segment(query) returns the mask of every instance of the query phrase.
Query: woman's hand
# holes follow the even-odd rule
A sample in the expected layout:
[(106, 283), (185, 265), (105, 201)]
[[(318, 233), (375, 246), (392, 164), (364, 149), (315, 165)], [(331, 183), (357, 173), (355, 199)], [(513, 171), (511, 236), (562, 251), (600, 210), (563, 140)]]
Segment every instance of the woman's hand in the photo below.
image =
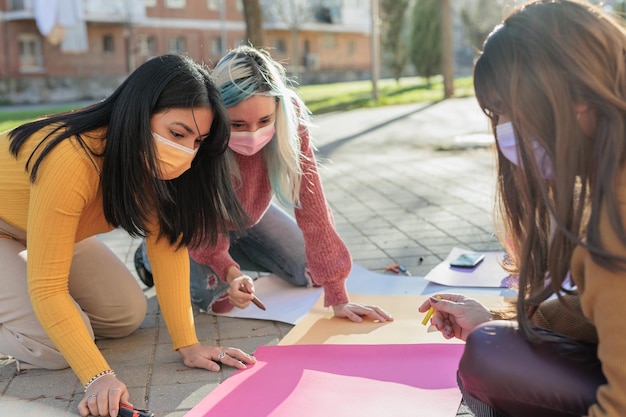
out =
[(177, 349), (182, 358), (185, 365), (194, 368), (200, 368), (216, 372), (220, 370), (219, 363), (241, 369), (247, 368), (247, 364), (253, 364), (257, 361), (255, 357), (247, 354), (239, 349), (229, 347), (229, 348), (206, 346), (199, 344), (189, 346)]
[(427, 311), (432, 306), (434, 311), (431, 322), (443, 335), (446, 339), (457, 338), (465, 340), (471, 331), (479, 324), (492, 320), (492, 315), (490, 311), (476, 300), (459, 294), (440, 294), (441, 300), (434, 297), (430, 297), (419, 307), (419, 311), (423, 313)]
[(333, 306), (333, 308), (335, 317), (344, 317), (349, 319), (354, 322), (363, 322), (363, 316), (369, 317), (371, 320), (382, 322), (389, 321), (393, 321), (393, 317), (388, 313), (379, 307), (375, 306), (368, 306), (350, 303)]
[(122, 403), (132, 406), (129, 402), (129, 394), (125, 384), (120, 381), (114, 374), (101, 376), (89, 386), (83, 398), (78, 404), (78, 410), (81, 416), (104, 416), (117, 417), (119, 410), (119, 404)]
[(247, 308), (253, 298), (254, 288), (254, 284), (251, 277), (242, 274), (230, 281), (230, 286), (227, 291), (231, 304), (243, 309)]

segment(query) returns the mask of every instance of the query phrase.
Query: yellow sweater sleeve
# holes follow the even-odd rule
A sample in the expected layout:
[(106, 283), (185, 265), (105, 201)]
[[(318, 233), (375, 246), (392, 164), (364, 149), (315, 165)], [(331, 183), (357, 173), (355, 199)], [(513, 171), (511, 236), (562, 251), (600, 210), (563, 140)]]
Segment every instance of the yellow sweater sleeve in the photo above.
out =
[(184, 247), (177, 249), (169, 244), (166, 238), (157, 239), (155, 234), (151, 234), (146, 239), (146, 247), (153, 273), (156, 292), (163, 317), (173, 342), (173, 346), (175, 350), (198, 343), (195, 328), (189, 291), (190, 283), (190, 271), (188, 250)]
[[(599, 341), (598, 346), (598, 356), (602, 364), (602, 370), (607, 380), (607, 384), (600, 386), (597, 392), (597, 403), (591, 406), (588, 413), (590, 417), (618, 417), (626, 416), (626, 341), (626, 304), (623, 299), (626, 292), (626, 271), (608, 270), (595, 263), (586, 249), (578, 246), (574, 252), (571, 268), (572, 277), (579, 290), (583, 313), (596, 327)], [(600, 232), (603, 245), (616, 255), (626, 257), (626, 248), (617, 237), (609, 221), (607, 211), (603, 208), (600, 216)], [(626, 225), (626, 170), (619, 179), (617, 191), (622, 213), (622, 222)]]
[(55, 345), (68, 362), (83, 384), (96, 374), (110, 368), (92, 339), (68, 291), (68, 278), (76, 239), (84, 233), (78, 233), (81, 221), (99, 199), (99, 175), (93, 163), (73, 140), (66, 140), (57, 146), (40, 165), (36, 181), (31, 185), (27, 221), (27, 269), (29, 293), (34, 310), (41, 324)]

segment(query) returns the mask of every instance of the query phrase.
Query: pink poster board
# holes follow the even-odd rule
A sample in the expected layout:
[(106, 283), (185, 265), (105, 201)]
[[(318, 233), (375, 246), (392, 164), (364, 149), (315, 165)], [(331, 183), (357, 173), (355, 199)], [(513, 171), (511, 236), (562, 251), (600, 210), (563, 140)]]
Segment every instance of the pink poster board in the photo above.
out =
[(461, 395), (456, 382), (456, 373), (464, 344), (394, 344), (390, 345), (308, 345), (262, 346), (256, 350), (257, 364), (228, 378), (191, 410), (187, 413), (185, 417), (284, 417), (303, 416), (344, 417), (353, 415), (361, 417), (378, 417), (382, 416), (407, 417), (425, 416), (454, 417), (460, 405)]

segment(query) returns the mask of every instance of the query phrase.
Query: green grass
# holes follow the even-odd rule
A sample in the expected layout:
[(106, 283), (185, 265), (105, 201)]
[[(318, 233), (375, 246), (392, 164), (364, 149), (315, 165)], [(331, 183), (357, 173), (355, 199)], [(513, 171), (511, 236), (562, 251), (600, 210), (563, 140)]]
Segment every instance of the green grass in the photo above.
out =
[[(424, 79), (419, 77), (402, 78), (397, 84), (395, 80), (385, 79), (378, 81), (379, 101), (373, 101), (372, 81), (360, 81), (322, 85), (300, 86), (299, 90), (304, 101), (314, 114), (321, 114), (336, 111), (343, 111), (366, 107), (374, 107), (422, 102), (433, 102), (443, 99), (443, 79), (439, 77), (433, 77), (429, 86)], [(464, 97), (473, 96), (473, 84), (472, 77), (456, 78), (454, 85), (455, 97)]]
[(67, 105), (51, 105), (48, 107), (43, 107), (39, 106), (35, 109), (29, 109), (10, 111), (3, 111), (0, 105), (0, 132), (3, 132), (16, 126), (44, 115), (57, 113), (71, 110), (75, 108), (75, 106)]
[[(378, 101), (373, 101), (372, 81), (359, 81), (319, 85), (299, 86), (298, 89), (303, 99), (314, 115), (337, 111), (344, 111), (367, 107), (373, 107), (424, 102), (434, 102), (443, 99), (443, 79), (439, 76), (431, 78), (431, 83), (427, 84), (423, 78), (417, 77), (411, 77), (401, 78), (398, 84), (395, 80), (387, 79), (379, 80), (378, 85), (379, 97)], [(28, 109), (13, 111), (4, 111), (0, 105), (0, 132), (10, 129), (20, 124), (41, 116), (70, 110), (76, 108), (69, 105), (52, 105), (48, 106), (39, 106), (35, 109)], [(464, 77), (455, 79), (454, 88), (455, 97), (467, 97), (473, 95), (472, 77)]]

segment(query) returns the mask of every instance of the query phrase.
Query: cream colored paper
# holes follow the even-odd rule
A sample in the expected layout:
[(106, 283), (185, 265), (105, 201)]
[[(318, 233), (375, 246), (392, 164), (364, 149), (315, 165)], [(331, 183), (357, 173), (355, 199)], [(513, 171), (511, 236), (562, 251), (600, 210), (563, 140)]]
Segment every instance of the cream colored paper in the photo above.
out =
[[(429, 332), (428, 327), (421, 324), (425, 314), (418, 312), (418, 308), (428, 295), (393, 295), (389, 296), (350, 294), (350, 302), (366, 305), (375, 305), (381, 307), (394, 317), (394, 321), (388, 322), (374, 322), (367, 319), (360, 323), (355, 323), (347, 319), (334, 317), (332, 309), (323, 307), (323, 297), (319, 298), (309, 313), (300, 320), (284, 338), (280, 341), (279, 345), (305, 344), (403, 344), (426, 343), (465, 343), (457, 339), (446, 340), (439, 332)], [(474, 297), (490, 308), (505, 304), (504, 298), (499, 296), (482, 296)]]

